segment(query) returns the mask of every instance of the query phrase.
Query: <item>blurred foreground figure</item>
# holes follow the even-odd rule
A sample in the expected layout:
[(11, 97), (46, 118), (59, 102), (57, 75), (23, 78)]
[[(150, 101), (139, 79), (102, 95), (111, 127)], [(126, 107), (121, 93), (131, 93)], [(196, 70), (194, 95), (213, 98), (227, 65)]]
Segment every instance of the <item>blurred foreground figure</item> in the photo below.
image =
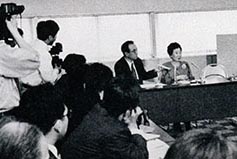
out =
[(58, 141), (62, 140), (65, 135), (67, 131), (68, 124), (69, 118), (68, 120), (69, 113), (68, 108), (64, 105), (63, 100), (60, 93), (56, 91), (52, 84), (48, 83), (30, 88), (23, 94), (20, 102), (20, 106), (15, 110), (15, 115), (19, 120), (24, 121), (37, 126), (43, 133), (45, 137), (48, 144), (49, 151), (50, 157), (59, 158), (59, 154), (57, 149), (55, 146)]
[(234, 143), (225, 138), (216, 132), (210, 129), (197, 129), (189, 131), (188, 131), (184, 133), (181, 137), (176, 140), (174, 144), (170, 147), (164, 159), (236, 159), (237, 157), (237, 148), (236, 143)]
[(0, 155), (2, 159), (46, 159), (49, 157), (47, 144), (43, 135), (41, 131), (36, 127), (27, 123), (15, 121), (13, 118), (9, 117), (2, 117), (0, 120)]

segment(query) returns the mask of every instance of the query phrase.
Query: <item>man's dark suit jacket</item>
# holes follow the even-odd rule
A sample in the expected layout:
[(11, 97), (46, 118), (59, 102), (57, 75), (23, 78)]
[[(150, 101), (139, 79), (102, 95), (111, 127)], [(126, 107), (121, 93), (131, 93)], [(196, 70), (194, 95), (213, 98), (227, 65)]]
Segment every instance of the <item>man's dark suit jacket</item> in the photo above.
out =
[[(143, 80), (145, 80), (153, 78), (157, 76), (157, 74), (154, 70), (148, 71), (147, 72), (144, 68), (144, 66), (141, 59), (139, 58), (137, 58), (134, 62), (137, 72), (139, 79), (139, 83), (143, 83)], [(132, 77), (132, 73), (127, 62), (126, 61), (124, 57), (123, 57), (119, 59), (116, 63), (114, 67), (115, 72), (116, 76)]]
[(132, 135), (126, 124), (118, 120), (117, 118), (110, 116), (107, 110), (98, 104), (94, 106), (84, 118), (80, 125), (72, 132), (64, 143), (61, 150), (62, 159), (148, 159), (148, 152), (147, 148), (146, 141), (143, 137), (137, 134)]

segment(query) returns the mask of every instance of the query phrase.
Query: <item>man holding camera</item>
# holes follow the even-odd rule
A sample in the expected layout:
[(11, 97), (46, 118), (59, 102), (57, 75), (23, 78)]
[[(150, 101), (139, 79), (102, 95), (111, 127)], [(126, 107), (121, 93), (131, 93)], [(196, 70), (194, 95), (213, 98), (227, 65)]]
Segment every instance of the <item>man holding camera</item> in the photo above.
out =
[(35, 86), (49, 82), (53, 84), (60, 78), (62, 74), (60, 72), (58, 68), (53, 68), (52, 63), (52, 58), (49, 52), (49, 47), (53, 44), (56, 39), (57, 34), (59, 30), (59, 26), (58, 25), (55, 21), (51, 20), (46, 20), (48, 21), (40, 21), (37, 25), (37, 29), (36, 27), (37, 33), (37, 39), (33, 41), (32, 45), (34, 49), (38, 51), (40, 59), (40, 66), (38, 70), (26, 77), (21, 79), (21, 80), (26, 88), (28, 87)]
[[(20, 96), (18, 88), (18, 78), (21, 78), (33, 72), (38, 69), (39, 65), (39, 57), (37, 52), (27, 43), (24, 40), (17, 30), (17, 14), (21, 14), (24, 10), (24, 6), (18, 6), (13, 3), (7, 3), (1, 5), (0, 10), (0, 90), (1, 94), (0, 95), (0, 116), (3, 116), (7, 112), (15, 107), (19, 105)], [(9, 39), (7, 38), (13, 38), (19, 47), (13, 48), (5, 42)]]

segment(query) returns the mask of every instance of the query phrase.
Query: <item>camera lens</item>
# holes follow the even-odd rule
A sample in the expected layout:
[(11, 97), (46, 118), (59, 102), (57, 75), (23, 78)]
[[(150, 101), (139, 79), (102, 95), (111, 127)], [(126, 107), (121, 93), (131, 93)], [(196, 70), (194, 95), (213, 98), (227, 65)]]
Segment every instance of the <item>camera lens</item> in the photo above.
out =
[(15, 10), (14, 14), (21, 14), (24, 10), (25, 9), (23, 5), (18, 5), (20, 6), (16, 6), (16, 10)]

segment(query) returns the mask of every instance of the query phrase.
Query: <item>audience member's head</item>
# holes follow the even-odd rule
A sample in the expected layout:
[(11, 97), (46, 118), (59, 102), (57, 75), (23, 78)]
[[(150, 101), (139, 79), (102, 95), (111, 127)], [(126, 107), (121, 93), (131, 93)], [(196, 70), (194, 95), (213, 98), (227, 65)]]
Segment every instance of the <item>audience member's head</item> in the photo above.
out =
[(76, 69), (80, 68), (81, 67), (86, 63), (86, 59), (83, 55), (75, 54), (71, 54), (67, 55), (63, 62), (63, 66), (62, 64), (63, 70), (64, 68), (67, 74), (74, 73)]
[(98, 93), (104, 90), (105, 85), (112, 79), (113, 75), (113, 73), (109, 67), (103, 64), (99, 63), (94, 63), (90, 65), (87, 72), (85, 76), (85, 79), (86, 89), (93, 90), (94, 92), (98, 92)]
[[(66, 92), (65, 97), (73, 98), (78, 98), (77, 96), (83, 92), (84, 92), (83, 83), (84, 85), (84, 78), (89, 66), (86, 63), (86, 58), (82, 55), (74, 54), (70, 54), (68, 55), (67, 55), (63, 62), (63, 64), (62, 66), (66, 73), (66, 78), (64, 84), (66, 84), (68, 88), (66, 89), (65, 94)], [(62, 90), (65, 90), (65, 88), (62, 88)], [(65, 78), (64, 76), (62, 79)], [(69, 104), (68, 106), (70, 106)]]
[(2, 117), (0, 120), (0, 154), (1, 158), (6, 159), (45, 159), (49, 156), (48, 151), (48, 147), (44, 137), (41, 131), (35, 126), (31, 125), (27, 123), (15, 121), (13, 118), (9, 117)]
[(108, 83), (107, 84), (104, 91), (104, 102), (103, 107), (105, 107), (109, 113), (111, 115), (115, 117), (120, 117), (118, 116), (124, 113), (128, 110), (130, 110), (134, 109), (138, 106), (139, 100), (139, 92), (140, 88), (138, 83), (135, 79), (131, 78), (124, 78), (120, 77), (118, 78), (114, 78)]
[(21, 100), (20, 101), (20, 106), (17, 108), (16, 113), (16, 117), (17, 117), (23, 121), (25, 121), (35, 125), (39, 127), (42, 132), (43, 132), (47, 139), (48, 135), (50, 137), (54, 136), (55, 139), (61, 139), (65, 134), (67, 130), (68, 123), (68, 119), (67, 115), (68, 111), (67, 107), (63, 104), (63, 99), (60, 93), (56, 92), (56, 91), (52, 85), (48, 83), (43, 85), (37, 86), (27, 90), (22, 96)]
[(170, 43), (167, 48), (167, 51), (170, 57), (171, 56), (173, 55), (173, 51), (176, 49), (180, 49), (181, 52), (182, 50), (182, 48), (180, 44), (176, 42), (172, 42), (174, 43)]
[(186, 132), (180, 138), (178, 138), (175, 142), (169, 149), (164, 159), (236, 159), (237, 157), (237, 148), (236, 144), (228, 140), (215, 131), (210, 129), (197, 129)]
[(55, 21), (51, 20), (46, 20), (48, 21), (40, 21), (37, 25), (36, 32), (37, 30), (37, 35), (38, 39), (42, 40), (43, 41), (48, 45), (52, 45), (55, 40), (56, 40), (56, 36), (59, 30), (59, 26), (58, 25)]
[(123, 43), (121, 47), (121, 50), (124, 56), (125, 57), (131, 60), (136, 60), (138, 58), (137, 51), (137, 47), (134, 43), (133, 41), (127, 41)]

